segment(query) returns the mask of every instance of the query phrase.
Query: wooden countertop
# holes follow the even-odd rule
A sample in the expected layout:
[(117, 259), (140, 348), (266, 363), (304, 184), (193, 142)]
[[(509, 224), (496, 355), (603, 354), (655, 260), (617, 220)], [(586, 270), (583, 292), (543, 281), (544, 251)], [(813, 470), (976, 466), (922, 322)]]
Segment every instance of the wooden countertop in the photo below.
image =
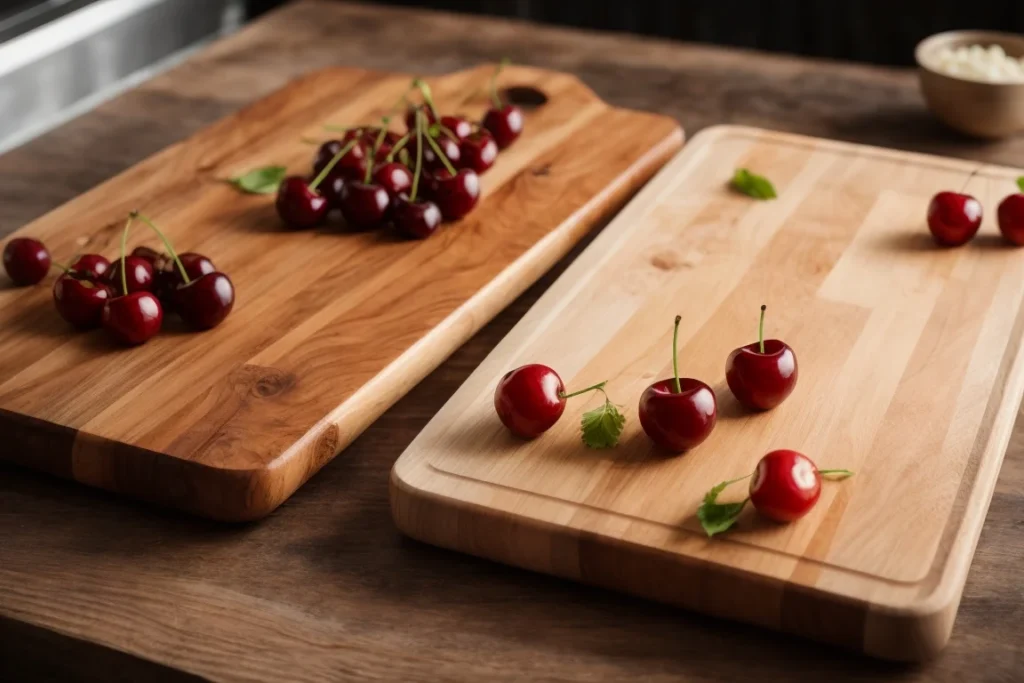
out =
[[(562, 269), (564, 262), (469, 342), (263, 524), (223, 526), (127, 502), (79, 486), (0, 466), (0, 678), (53, 677), (87, 680), (492, 680), (790, 680), (1009, 681), (1024, 678), (1024, 581), (1024, 429), (1018, 421), (977, 551), (951, 642), (941, 659), (918, 668), (883, 663), (758, 629), (724, 622), (431, 548), (400, 537), (391, 520), (387, 496), (388, 469), (409, 442)], [(982, 144), (943, 130), (925, 111), (912, 71), (873, 68), (531, 26), (509, 22), (318, 1), (295, 3), (204, 50), (179, 67), (0, 158), (0, 233), (7, 233), (165, 146), (316, 67), (337, 64), (442, 73), (506, 55), (517, 61), (575, 72), (611, 103), (664, 112), (681, 120), (689, 135), (712, 123), (730, 122), (1016, 165), (1024, 164), (1024, 139)]]

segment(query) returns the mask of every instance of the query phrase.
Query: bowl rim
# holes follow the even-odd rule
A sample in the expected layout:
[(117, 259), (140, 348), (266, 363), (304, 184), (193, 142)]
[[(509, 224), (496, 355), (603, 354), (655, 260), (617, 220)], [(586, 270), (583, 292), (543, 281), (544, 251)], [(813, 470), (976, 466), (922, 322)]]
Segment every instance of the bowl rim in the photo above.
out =
[(939, 76), (960, 82), (985, 86), (1006, 88), (1015, 87), (1024, 87), (1024, 82), (993, 82), (967, 78), (950, 74), (936, 68), (933, 57), (938, 45), (959, 40), (970, 43), (983, 43), (999, 45), (1005, 49), (1007, 43), (1013, 44), (1016, 51), (1021, 51), (1024, 55), (1024, 35), (1005, 32), (986, 30), (959, 29), (932, 34), (919, 41), (914, 50), (915, 60), (919, 68)]

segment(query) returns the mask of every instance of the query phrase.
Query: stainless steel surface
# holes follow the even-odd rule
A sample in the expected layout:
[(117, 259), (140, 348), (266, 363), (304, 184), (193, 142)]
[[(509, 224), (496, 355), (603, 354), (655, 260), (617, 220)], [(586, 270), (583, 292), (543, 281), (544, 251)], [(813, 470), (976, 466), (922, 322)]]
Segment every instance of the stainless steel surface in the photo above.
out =
[[(62, 2), (50, 1), (44, 14), (38, 6), (21, 15), (23, 22), (7, 21), (6, 32), (13, 33), (28, 20), (36, 26), (0, 44), (0, 153), (62, 122), (177, 61), (204, 42), (237, 28), (244, 16), (243, 0), (66, 0)], [(48, 18), (40, 24), (38, 15)]]

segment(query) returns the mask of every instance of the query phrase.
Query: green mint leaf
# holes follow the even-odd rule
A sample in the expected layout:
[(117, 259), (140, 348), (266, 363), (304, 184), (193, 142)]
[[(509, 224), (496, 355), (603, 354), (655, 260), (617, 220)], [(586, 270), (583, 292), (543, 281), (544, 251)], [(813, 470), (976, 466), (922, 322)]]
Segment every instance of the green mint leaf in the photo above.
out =
[(722, 482), (709, 490), (697, 512), (697, 516), (702, 526), (709, 537), (713, 537), (716, 533), (721, 533), (733, 526), (749, 499), (736, 503), (727, 503), (723, 504), (717, 503), (717, 496), (729, 485), (748, 478), (750, 474), (743, 477)]
[(773, 199), (778, 196), (772, 183), (762, 176), (751, 172), (745, 168), (741, 168), (736, 170), (731, 181), (732, 187), (737, 191), (751, 197), (762, 200)]
[(1018, 187), (1023, 191), (1024, 191), (1024, 176), (1022, 176), (1017, 178), (1016, 182)]
[(603, 405), (582, 415), (581, 422), (582, 441), (588, 447), (598, 449), (609, 448), (616, 445), (624, 427), (625, 418), (614, 404), (606, 398)]
[(233, 178), (229, 181), (243, 192), (254, 194), (271, 194), (275, 193), (286, 174), (286, 166), (270, 166), (253, 170)]

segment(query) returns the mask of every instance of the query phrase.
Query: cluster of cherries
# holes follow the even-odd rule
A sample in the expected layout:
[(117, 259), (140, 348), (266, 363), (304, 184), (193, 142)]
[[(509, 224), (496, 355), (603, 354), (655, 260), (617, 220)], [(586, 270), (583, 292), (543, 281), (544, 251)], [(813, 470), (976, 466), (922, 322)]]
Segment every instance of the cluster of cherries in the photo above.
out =
[[(90, 253), (79, 256), (68, 266), (53, 263), (49, 251), (40, 241), (30, 238), (16, 238), (8, 242), (3, 253), (4, 267), (12, 281), (20, 287), (42, 282), (53, 265), (64, 271), (53, 284), (53, 300), (59, 314), (76, 328), (84, 330), (102, 326), (114, 340), (126, 345), (139, 345), (160, 332), (165, 312), (176, 312), (188, 326), (198, 330), (210, 329), (221, 323), (231, 311), (235, 297), (234, 287), (227, 275), (217, 270), (209, 258), (194, 252), (177, 254), (169, 241), (149, 218), (132, 211), (123, 231), (120, 257), (112, 262), (100, 254)], [(129, 230), (135, 220), (139, 220), (156, 232), (167, 250), (166, 255), (142, 245), (127, 254), (126, 243)]]
[[(942, 191), (936, 194), (930, 201), (927, 214), (927, 223), (934, 240), (938, 245), (950, 247), (963, 245), (972, 239), (978, 231), (982, 222), (983, 212), (981, 203), (974, 197), (963, 192)], [(1024, 191), (1008, 195), (1000, 203), (997, 210), (998, 228), (1005, 239), (1013, 245), (1024, 246)], [(1024, 188), (1019, 179), (1017, 184)]]
[[(408, 107), (405, 119), (407, 131), (403, 136), (388, 129), (391, 117), (386, 115), (377, 126), (346, 128), (342, 137), (322, 143), (314, 158), (312, 179), (294, 175), (284, 179), (279, 187), (275, 207), (282, 221), (292, 229), (307, 229), (322, 223), (330, 210), (338, 210), (350, 227), (360, 230), (374, 229), (391, 223), (406, 237), (423, 239), (433, 234), (443, 221), (455, 221), (465, 216), (477, 205), (481, 191), (480, 176), (493, 166), (500, 150), (509, 147), (523, 131), (523, 114), (519, 107), (502, 101), (497, 90), (497, 78), (505, 62), (496, 69), (490, 87), (493, 104), (479, 124), (461, 116), (441, 115), (434, 104), (428, 84), (417, 78), (409, 88), (420, 90), (424, 103)], [(405, 93), (399, 103), (407, 101)]]
[[(678, 331), (681, 318), (676, 316), (673, 338), (673, 377), (657, 381), (646, 388), (640, 398), (638, 411), (643, 430), (656, 445), (670, 452), (679, 453), (692, 449), (707, 439), (717, 422), (717, 400), (714, 390), (703, 381), (679, 376), (677, 351)], [(780, 339), (764, 339), (764, 318), (766, 307), (761, 306), (758, 341), (732, 350), (726, 362), (726, 380), (731, 391), (741, 404), (751, 410), (762, 411), (772, 409), (784, 401), (794, 389), (798, 375), (797, 359), (792, 348)], [(551, 367), (532, 363), (510, 371), (498, 383), (494, 397), (495, 409), (501, 421), (513, 434), (525, 438), (535, 438), (553, 426), (564, 412), (567, 399), (603, 385), (568, 394), (560, 377)], [(792, 521), (807, 513), (819, 498), (821, 475), (840, 471), (819, 470), (809, 458), (795, 451), (779, 450), (765, 455), (752, 477), (750, 499), (760, 513), (779, 521)]]

